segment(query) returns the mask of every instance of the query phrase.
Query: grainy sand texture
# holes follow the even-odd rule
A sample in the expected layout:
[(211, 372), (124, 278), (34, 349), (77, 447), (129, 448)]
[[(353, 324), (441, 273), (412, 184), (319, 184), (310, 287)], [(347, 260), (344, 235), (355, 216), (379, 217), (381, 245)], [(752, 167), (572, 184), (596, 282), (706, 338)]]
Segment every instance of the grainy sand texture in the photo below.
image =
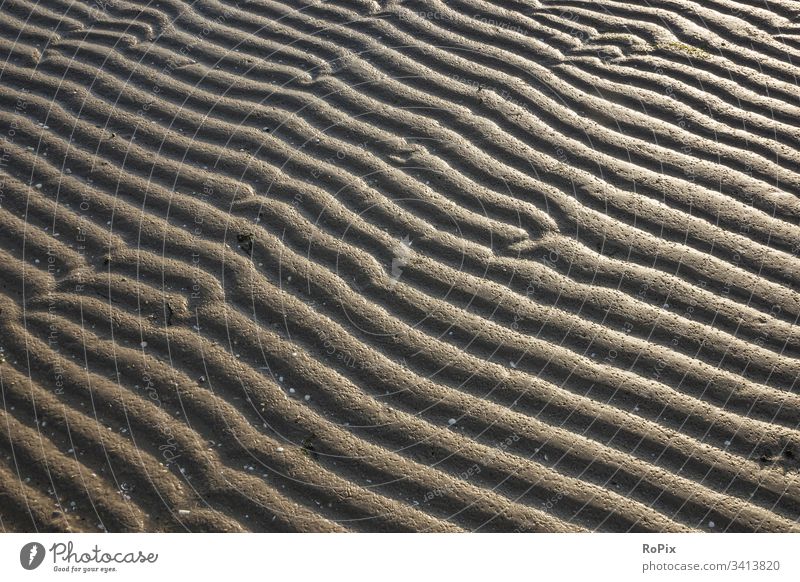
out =
[(0, 389), (0, 531), (300, 531), (709, 532), (800, 531), (800, 258), (800, 2), (788, 0), (448, 0), (0, 0)]

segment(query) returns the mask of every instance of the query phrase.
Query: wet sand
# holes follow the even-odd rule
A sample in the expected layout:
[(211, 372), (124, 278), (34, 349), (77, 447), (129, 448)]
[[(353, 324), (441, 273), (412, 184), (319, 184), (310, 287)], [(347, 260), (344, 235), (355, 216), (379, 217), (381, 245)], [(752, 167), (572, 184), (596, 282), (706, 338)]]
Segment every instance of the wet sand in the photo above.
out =
[(655, 2), (273, 1), (4, 0), (0, 8), (0, 226), (0, 531), (800, 531), (800, 293), (800, 177), (798, 3), (667, 0)]

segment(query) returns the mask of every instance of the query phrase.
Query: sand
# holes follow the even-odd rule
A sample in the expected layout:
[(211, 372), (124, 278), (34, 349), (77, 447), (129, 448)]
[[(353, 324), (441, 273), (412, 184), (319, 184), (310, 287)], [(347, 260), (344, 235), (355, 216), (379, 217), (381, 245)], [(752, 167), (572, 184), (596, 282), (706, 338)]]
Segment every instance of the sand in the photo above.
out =
[(799, 3), (790, 1), (425, 1), (5, 0), (0, 7), (0, 272), (0, 531), (548, 531), (800, 531), (800, 293), (800, 202)]

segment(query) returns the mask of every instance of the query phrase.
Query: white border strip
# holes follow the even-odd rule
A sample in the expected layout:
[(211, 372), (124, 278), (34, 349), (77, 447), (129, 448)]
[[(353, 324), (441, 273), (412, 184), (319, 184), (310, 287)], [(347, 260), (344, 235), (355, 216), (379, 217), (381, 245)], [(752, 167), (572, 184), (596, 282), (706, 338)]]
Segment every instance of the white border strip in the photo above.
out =
[[(197, 576), (199, 580), (239, 580), (246, 575), (258, 581), (321, 580), (328, 582), (447, 580), (488, 582), (496, 580), (679, 580), (800, 580), (800, 534), (349, 534), (0, 534), (0, 580), (107, 580), (120, 581), (176, 580)], [(29, 571), (21, 565), (24, 560), (41, 563)]]

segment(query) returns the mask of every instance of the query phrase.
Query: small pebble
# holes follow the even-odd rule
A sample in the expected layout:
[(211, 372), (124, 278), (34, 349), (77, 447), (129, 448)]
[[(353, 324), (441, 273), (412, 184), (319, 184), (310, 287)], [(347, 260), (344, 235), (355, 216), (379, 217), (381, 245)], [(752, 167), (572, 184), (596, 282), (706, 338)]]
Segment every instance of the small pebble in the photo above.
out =
[(448, 420), (448, 424), (450, 425), (454, 425), (457, 422), (455, 418), (451, 418)]

